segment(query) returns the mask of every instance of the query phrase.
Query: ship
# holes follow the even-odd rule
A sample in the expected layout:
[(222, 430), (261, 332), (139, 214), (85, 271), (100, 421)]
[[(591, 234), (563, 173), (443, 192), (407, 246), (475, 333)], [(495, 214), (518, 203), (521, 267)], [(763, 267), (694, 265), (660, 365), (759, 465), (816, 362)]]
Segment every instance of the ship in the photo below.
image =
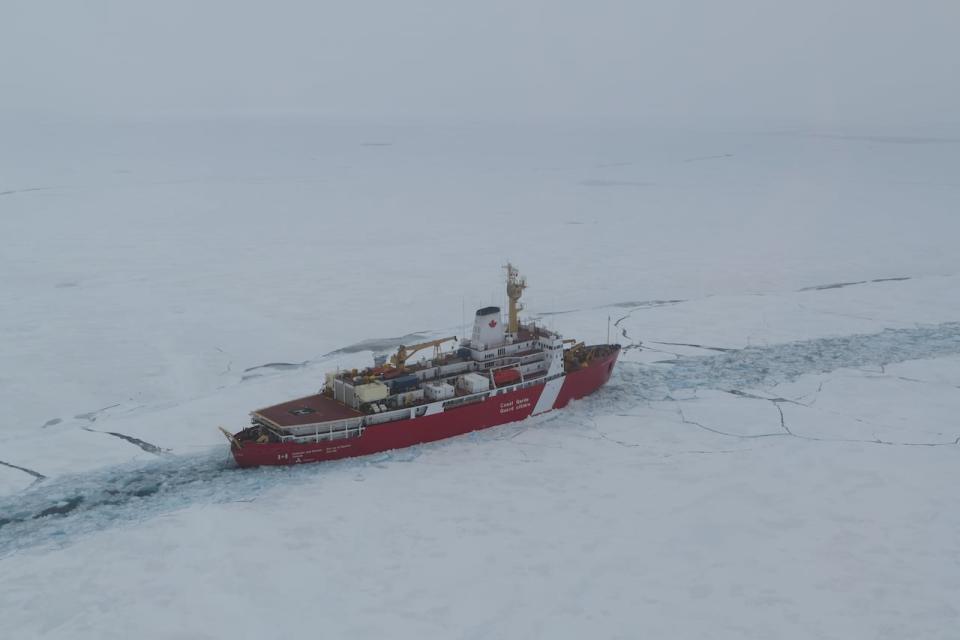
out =
[[(328, 372), (318, 393), (252, 411), (249, 426), (235, 433), (219, 427), (230, 442), (231, 453), (240, 467), (299, 464), (363, 456), (440, 440), (517, 421), (565, 407), (570, 402), (593, 393), (609, 380), (620, 352), (620, 344), (584, 344), (531, 322), (519, 322), (520, 299), (528, 284), (512, 264), (506, 264), (507, 321), (504, 325), (500, 307), (488, 306), (476, 310), (471, 337), (458, 341), (456, 335), (399, 347), (391, 357), (375, 356), (373, 367)], [(432, 349), (432, 353), (413, 364), (407, 364), (415, 354)]]

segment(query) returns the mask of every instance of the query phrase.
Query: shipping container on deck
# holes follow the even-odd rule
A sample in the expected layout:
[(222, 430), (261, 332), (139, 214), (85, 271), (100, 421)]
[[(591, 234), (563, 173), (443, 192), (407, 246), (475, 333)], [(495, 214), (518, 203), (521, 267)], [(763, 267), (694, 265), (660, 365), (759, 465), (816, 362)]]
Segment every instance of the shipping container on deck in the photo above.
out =
[(389, 393), (389, 388), (384, 384), (380, 382), (374, 382), (355, 386), (354, 390), (357, 400), (361, 403), (367, 403), (382, 400), (388, 397)]
[(416, 375), (409, 374), (394, 378), (389, 381), (391, 392), (395, 394), (404, 392), (416, 387), (420, 381)]
[(469, 373), (461, 377), (461, 387), (469, 393), (478, 393), (488, 391), (490, 387), (490, 382), (487, 377), (476, 373)]
[(431, 400), (443, 400), (453, 398), (455, 394), (455, 390), (452, 385), (445, 383), (430, 383), (423, 386), (426, 397)]
[(400, 394), (397, 397), (398, 406), (407, 406), (414, 403), (422, 401), (424, 399), (425, 395), (424, 389), (417, 389)]

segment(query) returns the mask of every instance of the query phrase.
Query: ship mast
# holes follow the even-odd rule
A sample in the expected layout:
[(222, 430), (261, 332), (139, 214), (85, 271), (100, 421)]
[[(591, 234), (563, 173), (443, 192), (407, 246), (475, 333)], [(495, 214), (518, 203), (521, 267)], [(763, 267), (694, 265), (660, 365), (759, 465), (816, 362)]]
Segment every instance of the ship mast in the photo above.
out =
[(507, 271), (507, 285), (506, 289), (509, 302), (509, 314), (507, 332), (515, 335), (519, 330), (518, 312), (523, 309), (522, 305), (518, 303), (527, 284), (525, 278), (520, 277), (516, 268), (510, 262), (504, 267)]

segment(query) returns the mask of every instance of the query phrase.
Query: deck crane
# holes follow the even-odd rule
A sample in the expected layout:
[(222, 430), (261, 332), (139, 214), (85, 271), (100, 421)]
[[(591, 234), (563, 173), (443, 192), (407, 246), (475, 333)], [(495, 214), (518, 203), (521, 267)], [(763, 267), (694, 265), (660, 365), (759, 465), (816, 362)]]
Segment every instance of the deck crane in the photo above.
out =
[(390, 359), (390, 363), (397, 369), (401, 371), (405, 369), (405, 361), (416, 353), (422, 350), (430, 347), (434, 347), (434, 357), (440, 357), (440, 346), (446, 342), (458, 340), (456, 336), (452, 336), (416, 344), (410, 346), (400, 345), (396, 353)]

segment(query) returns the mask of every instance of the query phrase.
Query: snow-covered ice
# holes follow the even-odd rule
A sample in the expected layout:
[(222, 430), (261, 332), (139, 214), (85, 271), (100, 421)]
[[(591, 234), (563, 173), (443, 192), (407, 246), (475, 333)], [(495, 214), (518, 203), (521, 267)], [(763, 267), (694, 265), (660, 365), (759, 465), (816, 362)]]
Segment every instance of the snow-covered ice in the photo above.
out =
[[(790, 131), (664, 131), (596, 125), (454, 126), (239, 120), (93, 124), (48, 123), (4, 130), (0, 159), (0, 297), (0, 402), (0, 610), (4, 628), (18, 638), (422, 637), (953, 638), (960, 623), (960, 517), (955, 498), (960, 450), (960, 259), (957, 253), (960, 145), (950, 132)], [(410, 337), (460, 334), (464, 310), (503, 299), (500, 266), (509, 258), (528, 276), (527, 314), (569, 335), (602, 342), (609, 332), (626, 347), (610, 385), (569, 409), (457, 439), (367, 458), (293, 469), (234, 470), (216, 425), (241, 426), (250, 409), (314, 390), (329, 367), (361, 365)]]

